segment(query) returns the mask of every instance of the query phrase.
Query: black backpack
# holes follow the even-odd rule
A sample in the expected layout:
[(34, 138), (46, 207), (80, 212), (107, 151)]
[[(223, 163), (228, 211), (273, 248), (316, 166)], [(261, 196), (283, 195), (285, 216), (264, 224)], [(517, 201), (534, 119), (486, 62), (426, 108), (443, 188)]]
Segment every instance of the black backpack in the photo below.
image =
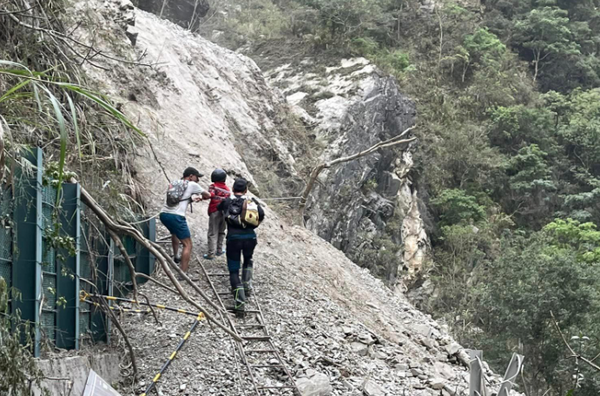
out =
[(260, 223), (258, 219), (258, 205), (254, 202), (250, 202), (244, 197), (232, 197), (224, 218), (228, 224), (243, 228), (256, 228)]

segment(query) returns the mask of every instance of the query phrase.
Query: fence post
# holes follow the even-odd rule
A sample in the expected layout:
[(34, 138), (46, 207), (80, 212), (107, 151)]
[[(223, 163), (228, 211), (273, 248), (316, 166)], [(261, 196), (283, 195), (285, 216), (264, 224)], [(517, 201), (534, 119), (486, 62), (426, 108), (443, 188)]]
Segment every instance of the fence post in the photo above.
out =
[(511, 390), (516, 378), (521, 371), (523, 364), (524, 356), (514, 353), (508, 366), (504, 376), (503, 381), (498, 393), (498, 396), (509, 396)]
[(486, 396), (486, 390), (485, 385), (483, 381), (483, 368), (481, 364), (483, 357), (483, 352), (480, 350), (466, 350), (470, 358), (470, 375), (469, 396)]
[(61, 297), (66, 298), (66, 307), (58, 307), (57, 322), (59, 325), (56, 340), (56, 346), (59, 348), (70, 349), (79, 349), (79, 290), (80, 262), (80, 184), (63, 184), (63, 196), (64, 196), (60, 220), (62, 227), (61, 235), (73, 237), (75, 242), (75, 255), (71, 256), (68, 251), (62, 250), (58, 252), (65, 259), (61, 262), (57, 262), (64, 268), (58, 268), (57, 271), (58, 282), (57, 289)]
[(42, 197), (42, 188), (43, 160), (41, 148), (35, 148), (23, 152), (23, 159), (29, 161), (32, 165), (33, 176), (28, 175), (27, 171), (17, 167), (15, 178), (14, 211), (15, 237), (12, 271), (12, 286), (21, 292), (21, 299), (13, 302), (12, 307), (13, 313), (16, 309), (20, 310), (22, 319), (34, 325), (34, 345), (33, 352), (35, 357), (39, 357), (41, 336), (40, 327), (40, 306), (42, 295), (41, 277), (42, 267), (42, 238), (43, 234)]

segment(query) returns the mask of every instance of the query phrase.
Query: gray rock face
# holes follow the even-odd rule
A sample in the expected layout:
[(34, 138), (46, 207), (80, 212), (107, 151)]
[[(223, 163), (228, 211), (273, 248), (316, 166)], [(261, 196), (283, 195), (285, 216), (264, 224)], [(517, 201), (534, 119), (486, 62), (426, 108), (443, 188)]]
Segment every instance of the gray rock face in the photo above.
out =
[[(373, 154), (340, 165), (322, 172), (309, 200), (305, 214), (307, 227), (342, 251), (357, 264), (369, 268), (373, 274), (383, 279), (391, 286), (395, 285), (399, 271), (417, 272), (421, 267), (427, 250), (428, 242), (419, 210), (417, 195), (411, 180), (412, 154), (417, 147), (417, 141), (401, 146), (383, 149)], [(275, 86), (282, 86), (284, 95), (296, 113), (307, 124), (314, 126), (315, 139), (324, 141), (327, 148), (321, 153), (319, 161), (325, 162), (360, 152), (378, 143), (397, 136), (415, 123), (416, 105), (400, 92), (393, 78), (381, 76), (365, 58), (342, 60), (339, 67), (328, 67), (324, 76), (309, 72), (302, 74), (286, 65), (270, 73), (270, 83)]]
[[(323, 175), (321, 179), (322, 184), (315, 189), (308, 204), (308, 227), (343, 251), (354, 261), (369, 268), (377, 275), (393, 283), (403, 259), (401, 253), (403, 238), (401, 225), (406, 215), (401, 208), (412, 206), (413, 192), (410, 188), (410, 181), (407, 177), (403, 179), (395, 173), (399, 150), (390, 148), (342, 165)], [(350, 155), (368, 148), (382, 141), (395, 137), (414, 124), (415, 105), (400, 92), (391, 78), (376, 78), (373, 86), (363, 98), (349, 107), (334, 143), (339, 145), (339, 150), (331, 154), (331, 158)], [(389, 240), (387, 246), (376, 241)], [(408, 188), (406, 196), (402, 190), (404, 185)], [(387, 227), (395, 221), (396, 227)], [(409, 151), (413, 148), (405, 146), (405, 150)]]

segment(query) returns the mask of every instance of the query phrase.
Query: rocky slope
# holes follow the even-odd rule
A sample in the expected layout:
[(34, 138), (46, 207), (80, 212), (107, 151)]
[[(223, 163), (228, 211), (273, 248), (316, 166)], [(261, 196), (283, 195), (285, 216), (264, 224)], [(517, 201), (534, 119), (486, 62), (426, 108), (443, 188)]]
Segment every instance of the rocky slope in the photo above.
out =
[[(339, 250), (309, 230), (292, 226), (267, 207), (268, 220), (261, 226), (256, 257), (257, 300), (261, 303), (277, 345), (304, 395), (460, 395), (467, 387), (467, 371), (460, 361), (465, 352), (452, 339), (446, 328), (414, 308), (402, 294), (394, 294), (366, 270), (358, 267)], [(267, 85), (260, 71), (250, 59), (223, 49), (150, 14), (135, 9), (135, 28), (129, 27), (129, 36), (137, 38), (134, 48), (117, 21), (123, 13), (132, 11), (127, 3), (104, 3), (91, 1), (76, 3), (75, 13), (92, 18), (85, 26), (94, 26), (112, 39), (103, 42), (106, 51), (136, 59), (140, 54), (155, 67), (147, 68), (119, 63), (106, 70), (88, 67), (88, 74), (111, 96), (121, 102), (121, 108), (142, 127), (148, 136), (148, 144), (138, 147), (137, 177), (147, 199), (150, 213), (155, 213), (161, 204), (166, 183), (163, 173), (174, 179), (187, 165), (194, 165), (207, 174), (215, 167), (227, 168), (232, 176), (242, 175), (254, 180), (257, 173), (279, 170), (279, 177), (295, 179), (294, 157), (295, 147), (278, 129), (278, 113), (283, 104)], [(227, 395), (242, 394), (236, 379), (236, 367), (231, 359), (232, 345), (224, 335), (203, 323), (160, 381), (159, 395), (198, 394)], [(152, 317), (127, 316), (122, 319), (137, 353), (142, 383), (120, 390), (123, 395), (139, 394), (155, 375), (191, 324), (192, 319), (161, 311), (157, 325)], [(370, 116), (398, 131), (411, 124), (414, 114), (412, 103), (402, 96), (388, 79), (371, 74), (373, 89), (358, 90), (346, 108), (357, 102), (374, 103), (373, 111), (357, 104), (355, 113), (360, 119), (355, 127), (341, 120), (344, 129), (360, 148), (386, 136)], [(382, 178), (372, 196), (374, 208), (389, 212), (394, 193), (412, 198), (414, 191), (405, 192), (408, 178), (399, 169), (410, 162), (406, 154), (398, 164), (390, 165), (391, 157), (385, 153), (361, 163), (360, 171), (377, 169)], [(204, 204), (199, 204), (189, 218), (196, 255), (204, 248), (207, 221)], [(147, 283), (142, 290), (152, 301), (187, 308), (180, 298)], [(343, 167), (326, 176), (339, 183), (345, 177), (364, 183), (369, 175), (355, 176), (351, 168)], [(378, 129), (378, 135), (364, 143), (359, 132), (360, 121)], [(196, 262), (191, 268), (195, 279), (207, 288)], [(324, 188), (315, 197), (318, 202), (332, 199)], [(214, 270), (225, 271), (225, 261), (207, 263)], [(336, 147), (343, 152), (353, 150), (341, 138)], [(343, 231), (332, 222), (329, 227), (340, 239)], [(347, 217), (359, 227), (364, 215)], [(83, 40), (92, 37), (83, 30), (78, 32)], [(498, 378), (488, 372), (491, 383), (497, 385)], [(411, 198), (405, 212), (414, 211)], [(317, 208), (314, 200), (311, 211), (326, 210)], [(321, 124), (318, 113), (311, 116)], [(376, 224), (377, 216), (368, 220)]]
[[(381, 150), (375, 154), (329, 169), (322, 173), (307, 206), (307, 227), (347, 254), (355, 263), (368, 268), (377, 276), (386, 280), (388, 285), (395, 286), (398, 274), (406, 270), (410, 273), (417, 272), (422, 268), (428, 249), (428, 240), (421, 217), (417, 192), (412, 183), (412, 154), (418, 145), (416, 141), (407, 145)], [(307, 59), (295, 67), (284, 65), (268, 73), (272, 85), (279, 87), (296, 113), (311, 129), (315, 140), (325, 148), (320, 155), (319, 161), (323, 162), (360, 152), (380, 142), (397, 136), (415, 124), (416, 110), (414, 103), (400, 92), (393, 78), (384, 76), (364, 58), (344, 60), (338, 65), (325, 68), (315, 60)]]

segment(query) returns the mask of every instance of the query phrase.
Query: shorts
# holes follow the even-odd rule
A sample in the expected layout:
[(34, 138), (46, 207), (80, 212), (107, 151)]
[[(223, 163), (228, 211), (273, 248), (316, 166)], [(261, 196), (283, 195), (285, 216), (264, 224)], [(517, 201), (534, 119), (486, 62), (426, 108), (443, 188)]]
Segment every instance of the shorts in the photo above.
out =
[(172, 235), (174, 235), (180, 240), (191, 238), (191, 234), (185, 217), (179, 215), (167, 213), (161, 213), (159, 218)]

